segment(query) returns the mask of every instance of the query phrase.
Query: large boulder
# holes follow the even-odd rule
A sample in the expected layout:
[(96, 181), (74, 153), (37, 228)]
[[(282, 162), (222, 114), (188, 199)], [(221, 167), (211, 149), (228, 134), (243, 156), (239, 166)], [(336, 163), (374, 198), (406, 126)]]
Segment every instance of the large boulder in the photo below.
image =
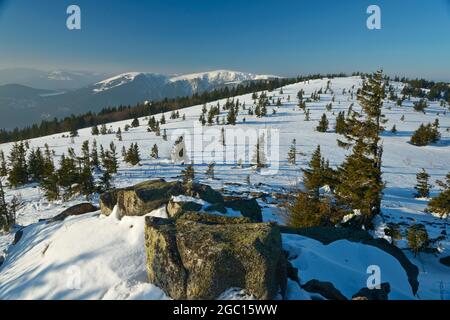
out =
[(331, 300), (336, 300), (340, 301), (344, 300), (348, 300), (332, 283), (328, 282), (323, 282), (316, 280), (311, 280), (301, 287), (304, 289), (304, 290), (313, 293), (319, 294), (326, 299)]
[(71, 207), (67, 209), (60, 214), (48, 220), (49, 223), (52, 222), (62, 221), (68, 217), (73, 216), (77, 216), (82, 215), (88, 213), (94, 212), (98, 210), (98, 208), (90, 203), (83, 203)]
[(382, 283), (380, 289), (374, 289), (364, 288), (362, 289), (351, 298), (354, 300), (388, 300), (388, 296), (391, 290), (390, 288), (390, 284), (388, 283)]
[(281, 236), (278, 226), (273, 224), (251, 223), (245, 218), (233, 218), (195, 213), (186, 213), (177, 220), (146, 217), (145, 239), (147, 255), (147, 269), (150, 282), (161, 288), (165, 293), (174, 299), (182, 299), (197, 300), (218, 298), (222, 293), (231, 288), (239, 288), (244, 289), (246, 293), (260, 299), (273, 299), (279, 292), (284, 293), (286, 286), (286, 263), (281, 243)]
[[(186, 195), (186, 191), (181, 182), (177, 181), (169, 182), (161, 179), (144, 182), (128, 188), (111, 190), (102, 194), (100, 198), (100, 205), (102, 214), (106, 215), (110, 215), (117, 204), (121, 216), (140, 216), (145, 215), (163, 206), (167, 205), (173, 196)], [(209, 203), (223, 203), (223, 198), (221, 194), (210, 187), (205, 185), (195, 184), (193, 190), (193, 194), (188, 195), (195, 196)]]
[(248, 217), (254, 222), (263, 222), (262, 216), (262, 212), (260, 207), (256, 199), (251, 199), (236, 198), (225, 201), (225, 206), (241, 213), (244, 217)]

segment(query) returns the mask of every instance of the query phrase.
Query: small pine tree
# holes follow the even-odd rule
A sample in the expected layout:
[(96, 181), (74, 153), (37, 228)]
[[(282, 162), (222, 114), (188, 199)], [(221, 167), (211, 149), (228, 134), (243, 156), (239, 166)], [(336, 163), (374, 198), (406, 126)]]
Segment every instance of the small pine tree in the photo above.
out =
[(102, 135), (106, 135), (108, 134), (108, 130), (105, 124), (102, 124), (100, 130), (100, 134)]
[(208, 166), (208, 168), (206, 172), (206, 176), (210, 179), (214, 180), (215, 178), (215, 167), (216, 163), (215, 162), (211, 162)]
[(416, 192), (415, 197), (418, 198), (428, 198), (430, 194), (430, 190), (432, 186), (429, 184), (429, 180), (430, 176), (426, 171), (425, 169), (421, 169), (423, 170), (416, 175), (417, 183), (415, 187)]
[(161, 118), (160, 123), (161, 125), (165, 125), (166, 123), (166, 119), (164, 113)]
[(439, 133), (438, 129), (430, 124), (425, 125), (421, 123), (421, 126), (416, 130), (411, 138), (410, 143), (416, 146), (426, 146), (432, 143), (435, 143), (439, 141), (441, 137), (440, 133)]
[(26, 157), (26, 149), (25, 145), (22, 141), (21, 143), (15, 143), (12, 148), (8, 159), (10, 168), (8, 177), (8, 181), (13, 188), (27, 184), (29, 180), (27, 164)]
[(308, 122), (310, 121), (310, 109), (307, 109), (305, 113), (305, 121)]
[(92, 143), (91, 154), (91, 163), (94, 168), (99, 168), (100, 164), (97, 147), (97, 143), (95, 139), (94, 139)]
[(316, 130), (323, 133), (327, 132), (329, 126), (329, 122), (327, 118), (326, 114), (323, 114), (318, 126), (317, 126)]
[(119, 127), (116, 133), (116, 138), (120, 141), (122, 141), (122, 131), (120, 127)]
[(255, 147), (254, 154), (252, 160), (253, 164), (255, 165), (257, 169), (265, 168), (267, 160), (264, 148), (265, 140), (264, 134), (259, 137)]
[(420, 252), (426, 250), (429, 246), (429, 237), (426, 229), (424, 225), (420, 224), (415, 224), (408, 229), (407, 234), (408, 245), (413, 252), (416, 258), (419, 253)]
[(100, 133), (98, 126), (96, 125), (97, 126), (93, 126), (91, 130), (91, 134), (94, 136), (98, 136)]
[(9, 174), (8, 173), (7, 165), (5, 157), (3, 150), (0, 150), (0, 177), (5, 177)]
[(392, 130), (391, 128), (391, 133), (396, 134), (397, 134), (398, 130), (397, 131), (396, 125), (393, 125)]
[(345, 112), (339, 112), (338, 116), (336, 117), (336, 121), (335, 130), (337, 134), (345, 134), (346, 130)]
[(295, 166), (296, 164), (297, 152), (296, 143), (296, 139), (294, 139), (291, 146), (289, 151), (288, 154), (288, 163), (291, 165)]
[(193, 165), (191, 164), (184, 170), (182, 170), (182, 173), (183, 185), (185, 188), (188, 195), (192, 194), (195, 180), (195, 171)]
[(167, 131), (168, 130), (164, 129), (162, 138), (163, 138), (164, 141), (167, 141), (168, 139), (167, 135)]
[(111, 174), (107, 171), (105, 171), (101, 177), (100, 180), (100, 190), (101, 192), (105, 192), (111, 189), (111, 178), (112, 180)]
[(134, 118), (131, 124), (132, 127), (135, 128), (139, 127), (140, 125), (139, 119), (138, 118)]
[(5, 199), (5, 195), (3, 187), (2, 179), (0, 179), (0, 230), (8, 231), (10, 229), (11, 225), (10, 216), (7, 204)]
[(448, 173), (446, 177), (446, 181), (437, 181), (438, 187), (442, 188), (442, 192), (437, 196), (430, 201), (428, 207), (427, 211), (438, 214), (441, 218), (448, 218), (450, 215), (450, 173)]
[(237, 118), (236, 115), (235, 110), (234, 108), (230, 108), (227, 118), (227, 124), (230, 125), (235, 125), (236, 123)]
[(159, 157), (159, 150), (157, 145), (155, 143), (153, 147), (152, 146), (151, 154), (151, 158), (156, 159), (160, 158)]

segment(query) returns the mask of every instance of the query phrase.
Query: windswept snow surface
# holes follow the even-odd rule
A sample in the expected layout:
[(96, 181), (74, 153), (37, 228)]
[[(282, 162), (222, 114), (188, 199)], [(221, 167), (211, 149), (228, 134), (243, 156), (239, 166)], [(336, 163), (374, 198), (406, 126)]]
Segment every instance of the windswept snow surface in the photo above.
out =
[[(81, 198), (76, 198), (67, 203), (47, 203), (37, 185), (30, 185), (14, 190), (6, 189), (7, 200), (18, 194), (25, 203), (18, 213), (18, 224), (25, 227), (24, 237), (16, 247), (9, 245), (12, 234), (0, 236), (0, 255), (6, 256), (6, 261), (0, 268), (0, 299), (74, 299), (164, 298), (159, 290), (146, 282), (143, 242), (143, 218), (125, 218), (119, 221), (94, 214), (69, 219), (61, 223), (46, 225), (37, 220), (54, 216), (70, 206), (85, 201)], [(237, 126), (223, 126), (227, 129), (243, 130), (239, 134), (265, 129), (278, 130), (280, 139), (273, 144), (279, 148), (279, 158), (272, 163), (277, 170), (275, 174), (263, 175), (245, 163), (241, 168), (234, 163), (216, 163), (215, 180), (209, 179), (205, 174), (210, 159), (205, 152), (194, 150), (192, 157), (195, 163), (196, 179), (232, 195), (248, 195), (254, 192), (266, 193), (265, 201), (259, 200), (265, 221), (286, 222), (286, 213), (271, 195), (275, 193), (285, 194), (293, 188), (301, 186), (302, 178), (301, 169), (306, 167), (317, 145), (321, 145), (323, 156), (330, 160), (331, 167), (341, 164), (348, 151), (338, 148), (336, 141), (339, 136), (332, 132), (336, 115), (354, 103), (357, 110), (356, 91), (363, 81), (359, 77), (333, 78), (330, 85), (335, 97), (332, 111), (326, 111), (326, 105), (332, 101), (333, 93), (321, 94), (321, 101), (306, 103), (311, 112), (311, 121), (305, 121), (305, 115), (298, 107), (297, 92), (303, 88), (306, 98), (316, 90), (327, 88), (327, 78), (285, 86), (282, 94), (277, 90), (268, 93), (276, 102), (279, 97), (284, 105), (280, 107), (268, 106), (268, 117), (257, 118), (240, 108)], [(387, 238), (384, 234), (384, 227), (389, 223), (398, 223), (403, 233), (412, 223), (424, 223), (432, 240), (440, 237), (446, 229), (445, 221), (424, 212), (428, 200), (414, 198), (416, 174), (424, 167), (430, 175), (433, 186), (432, 197), (439, 192), (434, 181), (445, 177), (450, 168), (450, 119), (438, 102), (431, 102), (426, 114), (414, 112), (413, 99), (405, 101), (401, 108), (393, 102), (386, 102), (383, 110), (387, 117), (386, 132), (382, 134), (384, 148), (383, 175), (386, 185), (382, 205), (383, 217), (378, 220), (374, 236)], [(147, 119), (139, 118), (141, 126), (125, 132), (124, 128), (131, 120), (107, 124), (114, 131), (121, 127), (123, 141), (118, 141), (114, 134), (92, 137), (90, 128), (81, 130), (73, 142), (61, 134), (30, 140), (30, 146), (43, 148), (46, 143), (56, 152), (56, 160), (72, 146), (79, 155), (83, 141), (96, 139), (98, 146), (103, 145), (105, 150), (113, 140), (120, 155), (122, 147), (128, 148), (133, 143), (138, 143), (142, 158), (141, 165), (133, 167), (121, 162), (119, 171), (113, 182), (116, 187), (125, 187), (153, 178), (179, 179), (183, 167), (172, 163), (170, 156), (174, 142), (181, 134), (180, 130), (190, 133), (193, 142), (207, 146), (209, 138), (213, 138), (222, 127), (216, 125), (195, 130), (202, 109), (201, 105), (180, 110), (181, 117), (185, 114), (186, 120), (170, 120), (170, 113), (164, 114), (168, 123), (160, 127), (167, 130), (168, 142), (147, 131)], [(324, 246), (312, 240), (299, 237), (285, 237), (285, 245), (292, 255), (301, 252), (293, 263), (300, 268), (301, 283), (314, 277), (331, 281), (347, 296), (351, 296), (364, 286), (368, 264), (381, 266), (382, 277), (393, 286), (392, 298), (412, 298), (404, 272), (392, 258), (375, 248), (343, 241)], [(419, 269), (419, 290), (416, 299), (450, 299), (450, 275), (448, 267), (439, 263), (439, 258), (450, 256), (450, 244), (447, 236), (437, 242), (440, 252), (436, 255), (422, 253), (416, 258), (407, 249), (405, 238), (396, 243)], [(408, 143), (414, 131), (423, 123), (433, 123), (437, 117), (440, 122), (442, 139), (436, 144), (418, 148)], [(69, 290), (64, 286), (67, 280), (66, 270), (75, 265), (81, 268), (82, 289)], [(287, 164), (287, 153), (294, 137), (297, 141), (298, 157), (296, 167)], [(311, 297), (290, 281), (288, 291), (290, 299), (307, 299)], [(315, 130), (323, 113), (327, 114), (330, 124), (330, 132), (320, 133)], [(253, 106), (252, 94), (235, 97), (248, 108)], [(160, 159), (150, 159), (150, 151), (154, 144), (158, 144)], [(8, 155), (12, 144), (3, 144), (0, 148)], [(399, 93), (404, 84), (391, 82)], [(393, 135), (389, 130), (395, 124), (399, 133)], [(219, 121), (227, 117), (227, 112), (222, 110)], [(208, 107), (218, 104), (208, 102)], [(353, 99), (349, 93), (352, 89), (354, 94)], [(219, 100), (222, 107), (226, 100)], [(92, 200), (98, 204), (98, 196)], [(247, 156), (240, 153), (237, 158)]]
[(35, 224), (25, 229), (23, 237), (18, 245), (9, 247), (8, 258), (1, 270), (0, 277), (0, 298), (5, 299), (143, 299), (165, 299), (166, 297), (160, 289), (146, 282), (144, 235), (144, 217), (126, 217), (119, 221), (113, 215), (107, 217), (94, 213), (80, 217), (70, 218), (63, 222), (48, 225), (44, 222)]

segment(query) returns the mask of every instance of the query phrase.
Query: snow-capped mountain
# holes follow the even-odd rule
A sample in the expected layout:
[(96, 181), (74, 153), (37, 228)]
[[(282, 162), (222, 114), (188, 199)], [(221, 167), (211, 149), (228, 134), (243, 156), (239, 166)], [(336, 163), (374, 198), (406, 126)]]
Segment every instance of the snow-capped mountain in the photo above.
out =
[[(129, 72), (110, 77), (100, 81), (96, 80), (93, 84), (83, 86), (74, 90), (56, 91), (47, 95), (37, 97), (27, 103), (33, 107), (27, 114), (23, 115), (22, 108), (15, 103), (22, 97), (11, 98), (8, 103), (4, 101), (1, 107), (10, 111), (0, 119), (0, 128), (11, 129), (39, 122), (43, 119), (67, 116), (71, 114), (80, 114), (86, 112), (97, 112), (106, 107), (122, 105), (132, 105), (146, 101), (155, 101), (167, 98), (174, 98), (182, 96), (187, 96), (229, 86), (234, 86), (244, 82), (271, 79), (277, 76), (261, 75), (234, 71), (220, 70), (208, 72), (183, 75), (165, 75), (153, 73), (137, 72)], [(47, 79), (43, 82), (51, 81), (60, 83), (60, 87), (70, 83), (79, 77), (83, 77), (83, 73), (58, 71), (35, 74), (42, 79)]]
[(93, 86), (93, 92), (97, 93), (102, 92), (135, 82), (140, 82), (145, 81), (150, 86), (157, 84), (169, 86), (174, 85), (180, 87), (179, 84), (184, 83), (186, 87), (190, 87), (191, 93), (201, 92), (217, 86), (230, 85), (238, 84), (247, 81), (264, 80), (278, 78), (277, 76), (267, 75), (257, 75), (249, 73), (225, 70), (218, 70), (209, 72), (197, 73), (183, 75), (167, 76), (152, 73), (136, 72), (130, 72), (121, 74), (104, 80), (97, 83)]

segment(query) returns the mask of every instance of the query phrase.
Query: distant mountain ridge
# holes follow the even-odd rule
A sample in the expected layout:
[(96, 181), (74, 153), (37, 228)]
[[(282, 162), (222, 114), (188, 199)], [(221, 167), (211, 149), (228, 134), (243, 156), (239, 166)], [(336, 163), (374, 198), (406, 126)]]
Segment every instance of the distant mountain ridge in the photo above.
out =
[[(267, 80), (280, 77), (268, 75), (257, 75), (249, 73), (225, 70), (215, 71), (182, 75), (168, 75), (140, 72), (130, 72), (117, 75), (74, 90), (60, 91), (40, 91), (23, 85), (20, 90), (13, 90), (10, 85), (0, 86), (0, 109), (5, 116), (0, 118), (0, 127), (4, 129), (11, 129), (28, 125), (47, 119), (55, 117), (59, 118), (73, 114), (79, 114), (91, 111), (96, 113), (107, 106), (132, 105), (146, 101), (152, 101), (191, 95), (251, 81)], [(56, 72), (47, 74), (64, 81), (65, 74)], [(27, 97), (26, 102), (23, 96)], [(26, 109), (26, 114), (22, 111)]]

